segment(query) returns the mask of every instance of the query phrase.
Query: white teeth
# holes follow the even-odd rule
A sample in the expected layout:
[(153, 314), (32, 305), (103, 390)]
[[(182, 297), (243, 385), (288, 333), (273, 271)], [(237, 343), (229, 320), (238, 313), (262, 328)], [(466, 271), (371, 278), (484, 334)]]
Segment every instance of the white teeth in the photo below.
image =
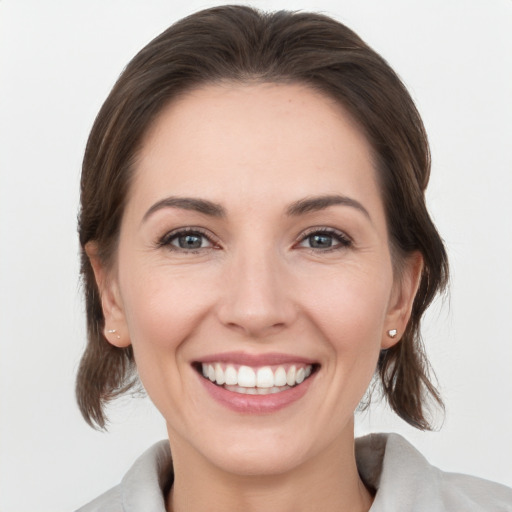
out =
[(274, 377), (274, 385), (277, 386), (284, 386), (287, 384), (286, 373), (285, 369), (281, 366), (276, 370)]
[(225, 376), (221, 366), (218, 362), (215, 366), (215, 378), (217, 385), (221, 385), (225, 383)]
[(238, 374), (236, 370), (232, 365), (228, 365), (225, 372), (225, 384), (228, 385), (237, 385), (238, 383)]
[(253, 369), (247, 366), (241, 366), (238, 371), (238, 385), (242, 387), (254, 388), (256, 385), (256, 375)]
[(256, 384), (258, 388), (272, 388), (274, 385), (274, 375), (271, 368), (268, 366), (257, 369), (256, 378)]
[(295, 383), (296, 366), (291, 366), (288, 370), (287, 374), (286, 375), (287, 384), (292, 387)]
[(249, 388), (237, 386), (228, 386), (226, 385), (224, 389), (241, 394), (248, 394), (255, 395), (253, 394), (263, 395), (272, 394), (281, 392), (290, 388), (289, 386), (266, 388)]
[[(302, 366), (292, 365), (286, 371), (284, 366), (279, 366), (273, 370), (271, 366), (266, 366), (256, 369), (246, 366), (240, 366), (237, 371), (234, 365), (228, 365), (223, 367), (222, 363), (217, 363), (211, 364), (203, 363), (201, 366), (202, 375), (206, 378), (220, 386), (224, 385), (228, 389), (238, 392), (253, 394), (264, 394), (280, 392), (301, 383), (312, 374), (313, 365)], [(238, 391), (241, 389), (245, 391)]]

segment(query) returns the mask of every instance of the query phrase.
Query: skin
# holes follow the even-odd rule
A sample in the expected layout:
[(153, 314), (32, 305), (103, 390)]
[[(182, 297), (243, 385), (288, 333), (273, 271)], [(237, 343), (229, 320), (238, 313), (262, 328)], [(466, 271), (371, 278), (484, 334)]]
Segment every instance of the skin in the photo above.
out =
[[(105, 334), (114, 346), (133, 346), (140, 377), (148, 393), (167, 422), (176, 478), (167, 506), (174, 512), (208, 510), (324, 511), (369, 510), (373, 498), (358, 477), (354, 454), (354, 412), (374, 373), (380, 349), (396, 344), (408, 321), (421, 270), (421, 257), (414, 253), (405, 263), (400, 277), (393, 274), (385, 214), (376, 178), (369, 144), (342, 106), (303, 85), (240, 84), (202, 86), (168, 105), (146, 135), (122, 221), (117, 257), (112, 269), (101, 266), (94, 243), (87, 246), (101, 292), (105, 319)], [(277, 352), (313, 360), (320, 366), (304, 397), (271, 414), (240, 414), (211, 399), (192, 363), (212, 354), (227, 352), (262, 355)], [(306, 198), (335, 194), (346, 197), (362, 205), (338, 204), (293, 215), (287, 213), (291, 205)], [(156, 205), (170, 196), (204, 199), (221, 206), (226, 214), (220, 217), (182, 207)], [(206, 235), (196, 235), (200, 248), (180, 250), (175, 230), (193, 227)], [(318, 228), (334, 230), (343, 237), (323, 233), (323, 246), (315, 246), (310, 234)], [(394, 340), (385, 333), (396, 328), (399, 334)], [(120, 338), (106, 331), (115, 328)]]

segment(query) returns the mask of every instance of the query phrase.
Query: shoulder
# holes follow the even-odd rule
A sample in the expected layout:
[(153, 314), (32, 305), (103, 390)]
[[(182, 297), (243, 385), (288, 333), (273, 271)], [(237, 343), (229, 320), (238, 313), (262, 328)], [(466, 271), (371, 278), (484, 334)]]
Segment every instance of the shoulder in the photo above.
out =
[(78, 510), (76, 512), (137, 512), (141, 510), (148, 512), (165, 512), (165, 490), (169, 488), (173, 480), (172, 461), (168, 441), (161, 441), (150, 448), (139, 457), (125, 475), (120, 484), (109, 490)]
[(441, 472), (441, 483), (440, 487), (444, 498), (443, 502), (447, 510), (453, 510), (455, 506), (465, 506), (465, 510), (486, 511), (490, 511), (489, 507), (492, 506), (492, 510), (498, 512), (512, 512), (512, 489), (500, 484), (479, 478), (467, 475)]
[(79, 509), (75, 512), (123, 512), (120, 485), (114, 487)]
[(418, 512), (450, 512), (455, 510), (469, 512), (512, 512), (512, 489), (502, 485), (467, 475), (444, 472), (432, 465), (408, 442), (402, 437), (396, 434), (372, 434), (356, 440), (356, 454), (359, 470), (364, 481), (376, 490), (374, 503), (370, 512), (394, 512), (414, 510)]

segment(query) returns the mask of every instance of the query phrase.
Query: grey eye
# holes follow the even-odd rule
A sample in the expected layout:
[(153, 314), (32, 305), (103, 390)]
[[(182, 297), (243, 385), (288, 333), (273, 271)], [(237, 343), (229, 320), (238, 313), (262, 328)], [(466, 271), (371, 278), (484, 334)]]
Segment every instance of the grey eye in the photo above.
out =
[(352, 242), (346, 235), (341, 232), (328, 230), (318, 230), (305, 235), (299, 245), (306, 248), (319, 250), (320, 251), (324, 250), (326, 251), (332, 249), (343, 249), (351, 246)]
[(171, 244), (182, 249), (197, 249), (208, 246), (208, 243), (206, 239), (202, 234), (196, 233), (187, 233), (175, 237), (171, 242)]
[(324, 234), (318, 233), (316, 234), (310, 235), (307, 239), (311, 248), (317, 248), (321, 249), (333, 247), (333, 236), (329, 234)]

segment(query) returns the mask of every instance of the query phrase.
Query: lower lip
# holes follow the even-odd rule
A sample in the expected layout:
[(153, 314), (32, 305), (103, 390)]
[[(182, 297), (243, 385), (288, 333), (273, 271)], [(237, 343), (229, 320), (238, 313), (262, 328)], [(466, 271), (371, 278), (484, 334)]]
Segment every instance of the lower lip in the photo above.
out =
[(271, 393), (267, 395), (252, 395), (233, 392), (215, 384), (200, 375), (198, 377), (211, 397), (224, 406), (236, 412), (248, 414), (263, 414), (276, 412), (294, 403), (305, 395), (317, 373), (314, 373), (300, 384), (286, 390), (276, 393)]

